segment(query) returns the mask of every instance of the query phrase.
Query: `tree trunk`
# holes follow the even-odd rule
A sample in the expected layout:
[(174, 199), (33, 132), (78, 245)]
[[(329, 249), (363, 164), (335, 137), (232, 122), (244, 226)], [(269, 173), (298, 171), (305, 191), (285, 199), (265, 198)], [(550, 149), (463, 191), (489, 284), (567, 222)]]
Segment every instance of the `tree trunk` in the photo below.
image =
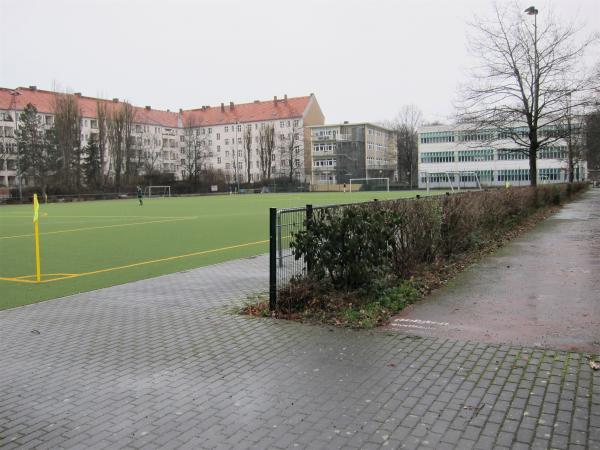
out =
[(530, 148), (529, 153), (529, 167), (530, 185), (533, 186), (537, 186), (537, 153), (536, 149), (532, 148)]

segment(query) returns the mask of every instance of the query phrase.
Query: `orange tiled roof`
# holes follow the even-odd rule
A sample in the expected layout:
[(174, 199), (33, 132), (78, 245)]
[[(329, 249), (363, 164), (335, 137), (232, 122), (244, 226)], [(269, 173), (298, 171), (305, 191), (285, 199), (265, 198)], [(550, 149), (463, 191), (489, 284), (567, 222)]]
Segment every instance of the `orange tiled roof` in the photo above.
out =
[[(182, 112), (182, 123), (186, 124), (191, 120), (194, 125), (201, 126), (285, 119), (302, 117), (310, 100), (310, 96), (263, 101), (234, 105), (232, 109), (230, 105), (213, 107), (198, 108)], [(40, 113), (52, 114), (57, 92), (20, 87), (15, 89), (0, 88), (0, 109), (7, 110), (14, 109), (23, 110), (28, 103), (32, 103)], [(135, 122), (139, 123), (169, 127), (178, 127), (179, 113), (154, 109), (149, 110), (143, 107), (135, 107)], [(123, 103), (109, 100), (83, 96), (78, 96), (78, 102), (82, 117), (91, 118), (96, 118), (97, 102), (105, 103), (108, 112)], [(15, 96), (11, 95), (14, 91), (19, 93)]]
[[(17, 110), (23, 110), (28, 103), (33, 104), (40, 113), (45, 113), (52, 114), (54, 110), (54, 105), (57, 92), (19, 87), (15, 89), (0, 88), (0, 109), (8, 110), (16, 108), (13, 102), (13, 96)], [(178, 119), (178, 113), (152, 109), (150, 111), (140, 107), (134, 107), (135, 111), (135, 122), (140, 123), (170, 127), (177, 127)], [(101, 99), (83, 96), (78, 96), (78, 103), (82, 116), (88, 118), (96, 118), (97, 103), (101, 102), (105, 104), (108, 112), (124, 102), (114, 102), (110, 100)], [(10, 94), (17, 91), (18, 95), (12, 95)]]
[(183, 111), (183, 125), (187, 124), (190, 119), (194, 125), (200, 126), (250, 122), (276, 120), (302, 117), (310, 100), (310, 96), (264, 101), (256, 101), (252, 103), (234, 104), (233, 108), (229, 105), (201, 108)]

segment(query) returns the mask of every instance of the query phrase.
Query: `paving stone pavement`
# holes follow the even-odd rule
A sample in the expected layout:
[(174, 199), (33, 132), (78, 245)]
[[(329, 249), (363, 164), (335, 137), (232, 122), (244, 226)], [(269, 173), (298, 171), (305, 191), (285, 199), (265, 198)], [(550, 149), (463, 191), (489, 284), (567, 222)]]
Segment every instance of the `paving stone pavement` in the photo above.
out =
[(243, 317), (229, 311), (249, 294), (266, 288), (267, 256), (261, 256), (146, 280), (0, 312), (0, 448), (345, 448), (545, 448), (600, 449), (600, 374), (592, 372), (584, 354), (379, 332), (355, 331)]

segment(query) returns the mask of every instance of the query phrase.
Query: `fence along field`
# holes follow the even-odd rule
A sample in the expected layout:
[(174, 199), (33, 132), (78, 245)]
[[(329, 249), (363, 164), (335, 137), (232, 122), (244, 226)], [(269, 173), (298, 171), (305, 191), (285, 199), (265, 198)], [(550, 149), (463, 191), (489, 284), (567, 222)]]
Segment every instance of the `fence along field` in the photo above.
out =
[(269, 226), (269, 207), (294, 207), (310, 203), (314, 205), (416, 196), (416, 192), (394, 192), (268, 194), (146, 199), (143, 206), (138, 206), (137, 199), (40, 204), (41, 283), (35, 283), (35, 256), (31, 205), (0, 206), (0, 310), (53, 298), (230, 260), (268, 252)]

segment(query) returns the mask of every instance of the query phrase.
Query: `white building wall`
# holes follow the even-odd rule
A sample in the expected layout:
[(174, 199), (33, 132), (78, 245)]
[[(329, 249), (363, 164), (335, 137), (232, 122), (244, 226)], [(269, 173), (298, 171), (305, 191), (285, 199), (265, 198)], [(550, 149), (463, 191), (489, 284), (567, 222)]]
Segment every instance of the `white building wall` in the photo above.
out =
[(252, 134), (251, 155), (250, 163), (251, 167), (251, 181), (259, 181), (261, 174), (259, 159), (259, 132), (262, 126), (273, 125), (275, 134), (275, 146), (272, 170), (272, 178), (289, 175), (287, 149), (282, 152), (282, 147), (286, 145), (291, 133), (298, 133), (298, 139), (296, 145), (298, 154), (294, 156), (294, 170), (296, 179), (304, 180), (304, 148), (303, 137), (304, 133), (302, 117), (281, 120), (234, 123), (195, 127), (194, 129), (199, 139), (203, 141), (203, 163), (206, 168), (220, 170), (224, 172), (229, 182), (234, 182), (236, 178), (236, 165), (240, 182), (247, 182), (247, 170), (244, 143), (244, 131), (249, 125)]
[[(450, 187), (450, 183), (444, 177), (447, 172), (479, 172), (481, 185), (502, 186), (508, 181), (511, 185), (529, 185), (528, 173), (529, 169), (529, 162), (527, 156), (523, 159), (501, 159), (499, 150), (517, 148), (516, 144), (508, 140), (496, 140), (492, 142), (472, 141), (466, 142), (458, 140), (458, 132), (466, 129), (459, 126), (429, 126), (420, 128), (418, 149), (419, 159), (419, 188), (427, 188), (427, 178), (429, 174), (429, 187)], [(561, 158), (538, 158), (537, 162), (538, 178), (538, 183), (556, 183), (565, 182), (568, 177), (566, 160)], [(460, 161), (460, 152), (476, 152), (485, 150), (491, 150), (492, 157), (491, 161), (484, 156), (478, 161)], [(453, 157), (453, 161), (447, 162), (429, 162), (423, 158), (433, 153), (437, 154), (450, 153)], [(582, 161), (578, 166), (579, 179), (585, 179), (586, 173), (586, 163)], [(438, 135), (435, 139), (443, 142), (423, 142), (425, 138), (433, 133)], [(468, 179), (469, 174), (463, 174), (464, 180), (463, 185), (474, 186), (475, 182)], [(551, 146), (566, 149), (566, 142), (558, 141)], [(444, 141), (449, 134), (453, 134), (454, 142)], [(525, 179), (518, 179), (522, 173), (526, 173)], [(458, 179), (452, 183), (456, 186)], [(488, 172), (489, 178), (485, 177)]]

